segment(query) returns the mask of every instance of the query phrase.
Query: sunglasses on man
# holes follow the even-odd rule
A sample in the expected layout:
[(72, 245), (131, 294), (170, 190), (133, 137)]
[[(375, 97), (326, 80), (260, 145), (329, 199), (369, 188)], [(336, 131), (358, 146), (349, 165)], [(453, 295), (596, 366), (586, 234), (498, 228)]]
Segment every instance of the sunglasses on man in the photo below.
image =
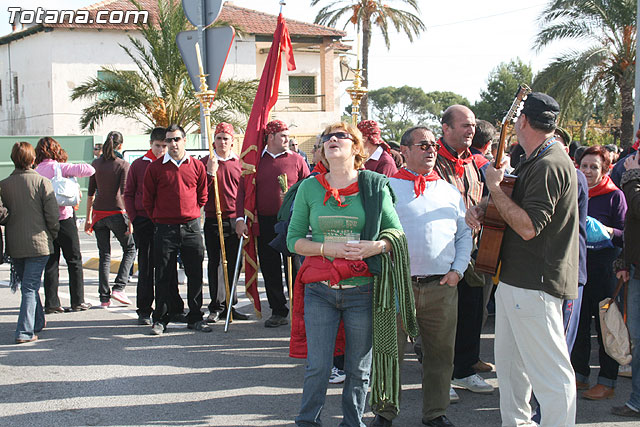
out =
[(436, 152), (440, 149), (440, 145), (435, 142), (422, 141), (418, 143), (411, 144), (411, 146), (415, 146), (419, 147), (421, 151), (426, 151), (430, 148), (433, 148)]
[(183, 137), (181, 136), (177, 136), (175, 137), (169, 137), (165, 138), (165, 141), (166, 143), (177, 142), (183, 139)]

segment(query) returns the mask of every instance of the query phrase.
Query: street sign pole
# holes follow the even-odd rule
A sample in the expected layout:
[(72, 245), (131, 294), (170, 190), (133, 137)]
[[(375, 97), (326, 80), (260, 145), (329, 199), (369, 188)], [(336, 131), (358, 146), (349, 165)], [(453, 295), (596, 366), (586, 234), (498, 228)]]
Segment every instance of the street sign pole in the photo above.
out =
[[(204, 35), (204, 25), (202, 25), (205, 20), (205, 0), (200, 0), (198, 3), (198, 12), (199, 20), (197, 25), (198, 43), (202, 59), (202, 66), (203, 66), (205, 75), (208, 74), (206, 41)], [(209, 145), (207, 139), (208, 136), (206, 131), (205, 131), (207, 123), (205, 122), (206, 118), (205, 119), (204, 109), (200, 108), (200, 126), (201, 144), (201, 148), (208, 148)]]

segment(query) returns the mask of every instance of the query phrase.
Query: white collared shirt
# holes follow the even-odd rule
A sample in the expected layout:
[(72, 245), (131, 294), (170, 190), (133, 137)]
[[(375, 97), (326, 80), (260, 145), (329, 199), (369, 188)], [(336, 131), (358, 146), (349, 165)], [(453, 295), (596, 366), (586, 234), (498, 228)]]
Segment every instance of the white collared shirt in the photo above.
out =
[(164, 155), (162, 163), (164, 164), (170, 161), (172, 162), (179, 168), (181, 164), (182, 164), (186, 162), (188, 163), (191, 156), (189, 156), (185, 151), (185, 155), (179, 162), (174, 159), (167, 153)]
[(369, 158), (368, 160), (375, 160), (375, 161), (379, 160), (384, 150), (383, 150), (382, 146), (378, 146), (378, 147), (374, 152)]
[(286, 154), (291, 152), (287, 149), (284, 151), (278, 154), (274, 154), (268, 151), (266, 145), (261, 155), (261, 157), (264, 156), (265, 153), (268, 153), (274, 159), (280, 156)]
[(226, 161), (231, 160), (239, 158), (238, 157), (235, 153), (236, 152), (231, 151), (229, 156), (225, 158), (223, 158), (217, 154), (217, 153), (214, 149), (214, 154), (218, 161)]

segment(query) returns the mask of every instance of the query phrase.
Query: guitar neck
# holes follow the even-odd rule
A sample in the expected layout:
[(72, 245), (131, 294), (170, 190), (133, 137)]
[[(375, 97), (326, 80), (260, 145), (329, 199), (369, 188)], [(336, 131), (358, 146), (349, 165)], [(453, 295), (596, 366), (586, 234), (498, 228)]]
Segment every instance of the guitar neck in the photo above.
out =
[(495, 168), (499, 168), (501, 164), (504, 151), (507, 132), (508, 127), (509, 123), (507, 119), (502, 125), (500, 135), (499, 143), (496, 154), (494, 165)]

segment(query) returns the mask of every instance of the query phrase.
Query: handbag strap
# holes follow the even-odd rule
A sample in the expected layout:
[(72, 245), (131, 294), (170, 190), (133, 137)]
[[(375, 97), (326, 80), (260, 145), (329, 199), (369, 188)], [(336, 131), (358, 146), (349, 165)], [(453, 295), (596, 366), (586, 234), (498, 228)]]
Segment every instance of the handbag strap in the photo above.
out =
[(627, 294), (628, 288), (626, 285), (629, 283), (624, 281), (622, 277), (618, 279), (618, 283), (616, 288), (612, 296), (608, 301), (607, 306), (610, 306), (615, 300), (619, 294), (624, 284), (624, 288), (625, 286), (624, 293), (624, 297), (623, 318), (626, 325), (627, 317)]

